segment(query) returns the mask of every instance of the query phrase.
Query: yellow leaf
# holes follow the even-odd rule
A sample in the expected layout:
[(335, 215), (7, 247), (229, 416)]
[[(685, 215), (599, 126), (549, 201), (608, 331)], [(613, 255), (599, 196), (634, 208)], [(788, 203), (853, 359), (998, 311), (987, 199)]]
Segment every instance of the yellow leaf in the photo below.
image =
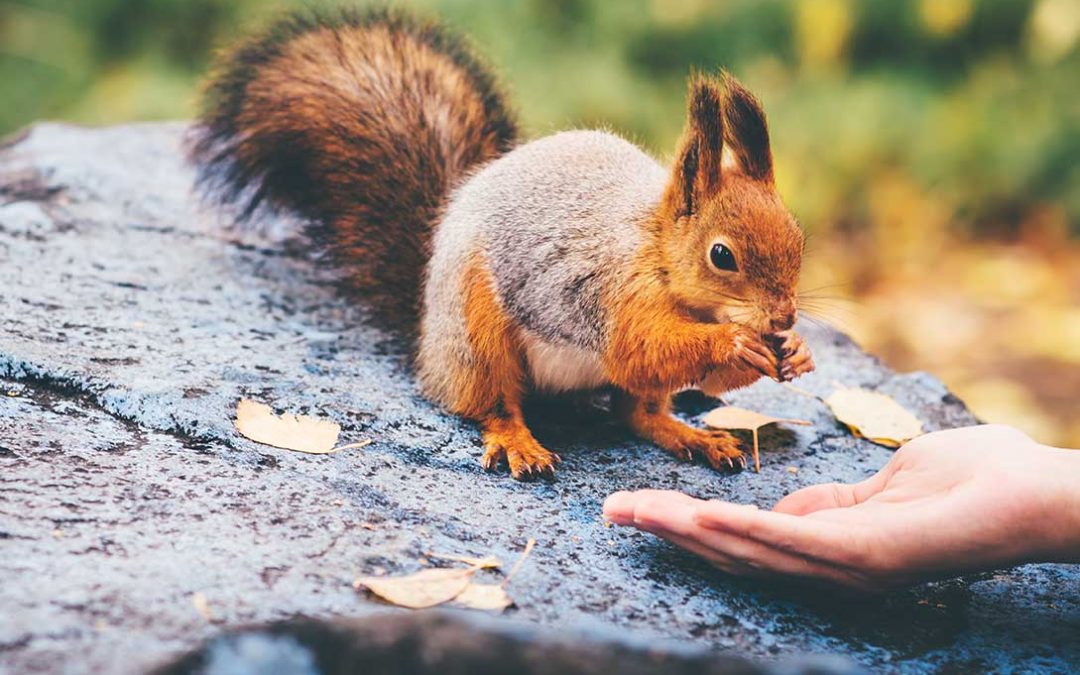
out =
[(464, 590), (454, 599), (454, 603), (471, 609), (501, 611), (513, 605), (513, 601), (508, 595), (502, 585), (469, 583)]
[(711, 411), (703, 417), (703, 422), (708, 426), (719, 429), (733, 429), (754, 430), (772, 423), (787, 423), (807, 426), (812, 423), (805, 420), (778, 418), (753, 411), (732, 406), (722, 406)]
[(244, 398), (237, 406), (235, 425), (240, 434), (253, 441), (279, 448), (314, 454), (326, 454), (336, 450), (335, 446), (340, 430), (339, 425), (329, 420), (321, 420), (307, 416), (287, 414), (276, 416), (270, 407)]
[(335, 447), (327, 452), (336, 452), (342, 450), (353, 449), (357, 449), (365, 447), (369, 445), (373, 442), (371, 439), (364, 439), (364, 440), (340, 446)]
[[(520, 569), (536, 544), (536, 540), (530, 537), (521, 556), (502, 583), (497, 585), (491, 584), (481, 584), (470, 582), (463, 592), (453, 600), (456, 604), (473, 609), (499, 611), (503, 610), (513, 605), (513, 601), (506, 592), (505, 588), (511, 581)], [(486, 558), (475, 561), (479, 563), (492, 559)]]
[(461, 556), (449, 554), (432, 553), (426, 554), (430, 557), (453, 561), (460, 562), (479, 569), (492, 569), (502, 567), (502, 562), (497, 557), (491, 556), (480, 558), (468, 556)]
[(412, 575), (401, 577), (360, 577), (353, 583), (355, 589), (366, 588), (379, 597), (395, 605), (416, 609), (432, 607), (454, 599), (464, 592), (469, 585), (471, 578), (478, 568), (471, 567), (462, 569), (427, 569)]
[(463, 562), (471, 566), (467, 568), (451, 569), (427, 569), (412, 575), (401, 577), (368, 576), (356, 579), (352, 585), (357, 589), (366, 588), (379, 597), (398, 606), (416, 609), (432, 607), (452, 600), (464, 607), (482, 610), (502, 610), (514, 604), (504, 590), (522, 565), (535, 545), (535, 539), (529, 539), (521, 556), (501, 585), (473, 583), (472, 578), (478, 570), (501, 566), (500, 560), (492, 556), (477, 558), (461, 556), (432, 554), (427, 555)]
[(208, 622), (213, 622), (214, 618), (210, 609), (208, 600), (205, 594), (201, 592), (196, 592), (192, 594), (191, 599), (192, 604), (196, 611)]
[(527, 542), (521, 556), (508, 574), (503, 583), (504, 587), (511, 581), (521, 568), (536, 544), (536, 540), (530, 537)]
[(895, 448), (924, 433), (922, 423), (911, 413), (902, 407), (893, 399), (886, 395), (858, 388), (841, 388), (824, 400), (837, 419), (848, 427), (855, 435), (885, 446)]
[(760, 472), (758, 429), (769, 424), (778, 423), (787, 423), (808, 426), (811, 422), (794, 419), (776, 418), (753, 411), (732, 406), (722, 406), (711, 411), (703, 417), (704, 424), (713, 428), (751, 430), (753, 437), (753, 456), (756, 472)]

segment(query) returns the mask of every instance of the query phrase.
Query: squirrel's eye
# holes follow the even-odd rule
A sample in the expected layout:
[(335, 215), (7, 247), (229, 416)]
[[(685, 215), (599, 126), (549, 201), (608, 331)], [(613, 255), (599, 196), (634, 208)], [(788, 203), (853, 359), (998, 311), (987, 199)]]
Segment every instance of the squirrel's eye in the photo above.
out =
[(737, 271), (738, 267), (734, 255), (728, 247), (719, 243), (715, 243), (710, 250), (710, 262), (717, 269), (725, 271)]

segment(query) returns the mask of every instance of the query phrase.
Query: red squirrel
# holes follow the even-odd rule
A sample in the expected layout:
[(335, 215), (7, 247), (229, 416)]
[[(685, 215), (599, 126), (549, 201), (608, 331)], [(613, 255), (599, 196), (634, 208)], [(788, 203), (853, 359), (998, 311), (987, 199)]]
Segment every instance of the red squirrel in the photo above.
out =
[(814, 369), (808, 346), (793, 330), (804, 234), (777, 194), (766, 119), (758, 100), (729, 74), (690, 77), (687, 121), (672, 164), (666, 168), (636, 146), (609, 132), (577, 130), (519, 143), (517, 125), (491, 73), (464, 41), (443, 26), (392, 10), (291, 15), (226, 55), (211, 80), (191, 151), (204, 187), (224, 200), (241, 200), (250, 215), (263, 200), (309, 218), (374, 309), (416, 338), (416, 372), (423, 393), (446, 409), (480, 423), (484, 446), (482, 465), (491, 470), (505, 462), (515, 479), (552, 474), (559, 457), (536, 441), (522, 415), (526, 393), (614, 386), (625, 420), (636, 433), (684, 460), (700, 460), (717, 469), (746, 466), (736, 438), (726, 432), (693, 428), (670, 415), (672, 393), (708, 379), (713, 392), (745, 387), (764, 376), (786, 381)]

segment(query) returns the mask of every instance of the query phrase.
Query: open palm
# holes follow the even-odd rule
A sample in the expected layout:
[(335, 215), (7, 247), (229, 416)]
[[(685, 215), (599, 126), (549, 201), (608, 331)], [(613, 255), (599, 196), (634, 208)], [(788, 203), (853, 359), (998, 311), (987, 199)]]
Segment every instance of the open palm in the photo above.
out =
[(882, 590), (931, 578), (1037, 560), (1080, 560), (1080, 511), (1076, 496), (1080, 491), (1080, 453), (1039, 445), (1020, 432), (1003, 426), (983, 426), (929, 434), (908, 444), (876, 475), (858, 484), (826, 484), (809, 487), (785, 497), (770, 512), (753, 506), (700, 500), (673, 491), (647, 491), (611, 494), (604, 506), (605, 515), (618, 525), (631, 525), (653, 533), (698, 554), (728, 573), (751, 576), (786, 575), (822, 580), (862, 590)]

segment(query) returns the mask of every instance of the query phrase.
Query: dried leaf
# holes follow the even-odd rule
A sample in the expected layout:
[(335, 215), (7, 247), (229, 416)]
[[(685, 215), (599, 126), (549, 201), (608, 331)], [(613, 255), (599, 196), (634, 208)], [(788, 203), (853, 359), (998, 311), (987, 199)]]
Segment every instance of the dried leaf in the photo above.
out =
[(895, 448), (924, 433), (922, 423), (912, 414), (887, 395), (858, 388), (840, 388), (824, 400), (838, 420), (847, 426), (853, 434), (884, 446)]
[[(513, 605), (513, 601), (505, 591), (506, 587), (518, 572), (530, 554), (536, 543), (535, 539), (529, 538), (522, 554), (502, 583), (497, 585), (470, 582), (464, 591), (454, 599), (454, 603), (468, 608), (482, 610), (501, 611)], [(489, 559), (480, 559), (480, 563)]]
[(245, 399), (242, 399), (237, 406), (235, 425), (240, 434), (253, 441), (279, 448), (314, 454), (326, 454), (339, 449), (335, 447), (340, 430), (339, 425), (329, 420), (323, 420), (301, 415), (284, 414), (280, 416), (275, 415), (269, 406)]
[(330, 453), (339, 451), (344, 450), (353, 449), (357, 449), (365, 447), (369, 445), (373, 442), (371, 439), (365, 439), (365, 440), (336, 447), (328, 451)]
[(471, 609), (497, 611), (503, 610), (513, 605), (513, 601), (506, 592), (502, 584), (487, 584), (469, 583), (465, 589), (454, 599), (454, 603)]
[(430, 557), (453, 561), (460, 562), (479, 569), (493, 569), (502, 567), (502, 563), (497, 557), (489, 556), (481, 558), (466, 556), (460, 556), (449, 554), (431, 553), (426, 554)]
[(527, 542), (522, 554), (503, 582), (503, 586), (507, 586), (521, 568), (536, 544), (536, 539), (530, 538)]
[(729, 429), (751, 430), (753, 438), (753, 456), (756, 472), (760, 472), (758, 429), (764, 426), (775, 423), (784, 423), (808, 426), (810, 422), (803, 420), (794, 419), (776, 418), (753, 411), (732, 406), (722, 406), (711, 411), (703, 417), (703, 422), (708, 426), (719, 429)]
[(722, 406), (711, 411), (703, 417), (703, 422), (708, 426), (719, 429), (733, 429), (754, 430), (772, 423), (787, 423), (807, 426), (812, 423), (805, 420), (778, 418), (753, 411), (732, 406)]
[(427, 569), (406, 577), (361, 577), (354, 581), (354, 589), (366, 588), (379, 597), (395, 605), (416, 609), (432, 607), (452, 600), (461, 594), (469, 584), (478, 567), (459, 569)]
[(379, 597), (398, 606), (416, 609), (432, 607), (452, 600), (464, 607), (485, 610), (502, 610), (514, 604), (504, 589), (520, 568), (535, 545), (535, 539), (530, 539), (518, 561), (502, 583), (498, 585), (473, 583), (472, 578), (478, 570), (502, 566), (500, 561), (492, 556), (480, 558), (429, 553), (429, 556), (459, 561), (471, 565), (467, 568), (455, 569), (429, 569), (404, 577), (388, 577), (370, 576), (356, 579), (352, 585), (357, 589), (366, 588)]
[(208, 600), (204, 593), (200, 592), (196, 592), (192, 594), (191, 599), (192, 604), (196, 611), (208, 622), (213, 622), (214, 620), (212, 613), (210, 609)]

